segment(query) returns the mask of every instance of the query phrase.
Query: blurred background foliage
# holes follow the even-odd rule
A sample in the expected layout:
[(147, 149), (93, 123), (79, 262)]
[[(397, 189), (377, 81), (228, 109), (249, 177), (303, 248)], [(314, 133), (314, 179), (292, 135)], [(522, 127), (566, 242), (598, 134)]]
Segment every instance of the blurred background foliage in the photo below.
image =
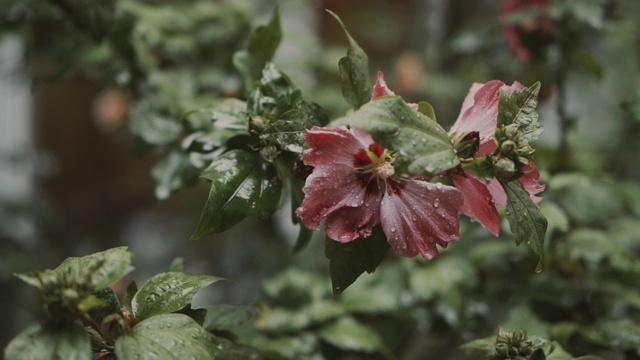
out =
[[(243, 82), (232, 63), (233, 53), (244, 48), (251, 30), (269, 21), (275, 1), (147, 0), (6, 0), (0, 3), (0, 55), (17, 59), (13, 67), (2, 65), (3, 109), (0, 161), (0, 278), (0, 347), (36, 317), (40, 299), (11, 276), (15, 272), (54, 267), (68, 256), (82, 255), (118, 245), (130, 246), (141, 280), (167, 268), (174, 257), (184, 257), (187, 272), (211, 274), (235, 280), (201, 292), (195, 305), (210, 304), (206, 329), (260, 349), (270, 358), (333, 359), (420, 358), (459, 359), (466, 356), (461, 344), (480, 338), (495, 337), (498, 327), (520, 329), (555, 342), (574, 356), (594, 354), (610, 360), (640, 359), (640, 169), (637, 165), (640, 129), (640, 3), (632, 0), (505, 0), (501, 1), (373, 0), (279, 0), (283, 40), (273, 60), (309, 100), (319, 103), (333, 119), (349, 109), (340, 94), (337, 61), (345, 52), (346, 40), (338, 24), (323, 10), (328, 8), (339, 15), (371, 60), (371, 71), (383, 70), (392, 89), (409, 101), (431, 101), (444, 128), (453, 124), (470, 83), (496, 79), (527, 84), (542, 81), (539, 112), (546, 130), (537, 145), (536, 161), (547, 187), (541, 207), (549, 222), (543, 272), (535, 273), (536, 259), (524, 248), (515, 246), (509, 232), (496, 239), (477, 224), (463, 220), (462, 240), (449, 246), (437, 260), (387, 258), (375, 274), (363, 276), (338, 299), (332, 296), (321, 234), (299, 254), (291, 254), (297, 231), (290, 221), (289, 208), (279, 212), (268, 222), (248, 219), (228, 232), (189, 242), (209, 189), (198, 177), (216, 143), (207, 138), (209, 119), (194, 110), (211, 107), (230, 97), (244, 98)], [(13, 98), (21, 93), (25, 99), (23, 109)]]

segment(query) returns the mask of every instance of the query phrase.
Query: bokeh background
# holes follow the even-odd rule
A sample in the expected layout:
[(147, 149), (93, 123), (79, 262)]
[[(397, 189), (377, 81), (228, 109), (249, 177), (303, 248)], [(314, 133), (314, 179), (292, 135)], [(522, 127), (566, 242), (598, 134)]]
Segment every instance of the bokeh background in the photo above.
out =
[[(460, 343), (491, 334), (500, 322), (522, 315), (541, 335), (558, 339), (567, 334), (563, 345), (577, 355), (595, 352), (609, 359), (638, 359), (640, 296), (635, 290), (640, 282), (640, 168), (637, 164), (640, 149), (640, 2), (633, 0), (545, 1), (333, 0), (279, 0), (284, 38), (274, 60), (309, 99), (322, 105), (333, 119), (349, 109), (341, 96), (337, 62), (346, 52), (345, 34), (325, 8), (337, 13), (371, 60), (371, 74), (382, 69), (391, 88), (408, 101), (429, 100), (445, 130), (454, 122), (471, 83), (497, 79), (529, 85), (542, 81), (539, 110), (545, 132), (537, 144), (536, 162), (548, 187), (545, 211), (551, 225), (546, 246), (552, 246), (542, 274), (533, 273), (536, 260), (507, 234), (498, 239), (470, 221), (463, 222), (463, 240), (444, 252), (467, 255), (473, 280), (457, 280), (448, 272), (434, 272), (428, 283), (450, 283), (453, 290), (440, 286), (442, 294), (417, 301), (406, 339), (395, 341), (395, 351), (401, 359), (419, 358), (426, 351), (448, 359), (461, 358)], [(54, 267), (68, 256), (79, 256), (125, 244), (135, 253), (133, 278), (140, 282), (167, 268), (175, 257), (184, 257), (186, 272), (209, 274), (232, 279), (203, 290), (196, 303), (249, 304), (270, 299), (262, 283), (289, 268), (323, 275), (328, 290), (330, 286), (321, 234), (303, 252), (291, 254), (297, 231), (286, 208), (266, 222), (248, 218), (229, 232), (190, 242), (209, 190), (206, 182), (194, 180), (194, 172), (157, 167), (177, 148), (172, 130), (181, 114), (225, 97), (241, 96), (241, 83), (230, 61), (233, 52), (242, 49), (251, 30), (269, 20), (276, 1), (150, 0), (108, 0), (110, 13), (126, 18), (135, 31), (117, 28), (112, 17), (102, 17), (102, 5), (82, 16), (73, 11), (91, 8), (90, 0), (10, 0), (0, 3), (0, 306), (0, 347), (42, 314), (37, 293), (11, 274)], [(600, 337), (573, 331), (560, 332), (557, 324), (573, 324), (578, 329), (595, 325)], [(451, 290), (461, 304), (451, 305)], [(612, 322), (621, 329), (603, 331)], [(613, 289), (601, 286), (615, 278)], [(430, 269), (421, 258), (415, 265)], [(622, 341), (615, 336), (622, 333), (630, 335)], [(549, 285), (555, 277), (565, 282)], [(535, 298), (536, 291), (547, 297)]]

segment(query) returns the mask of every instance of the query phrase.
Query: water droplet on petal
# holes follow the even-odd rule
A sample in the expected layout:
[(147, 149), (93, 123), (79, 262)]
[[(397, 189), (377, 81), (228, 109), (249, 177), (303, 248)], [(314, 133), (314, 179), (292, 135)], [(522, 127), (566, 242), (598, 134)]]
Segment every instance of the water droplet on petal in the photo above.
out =
[(442, 185), (443, 187), (442, 183), (436, 183), (435, 185), (437, 189), (442, 189)]

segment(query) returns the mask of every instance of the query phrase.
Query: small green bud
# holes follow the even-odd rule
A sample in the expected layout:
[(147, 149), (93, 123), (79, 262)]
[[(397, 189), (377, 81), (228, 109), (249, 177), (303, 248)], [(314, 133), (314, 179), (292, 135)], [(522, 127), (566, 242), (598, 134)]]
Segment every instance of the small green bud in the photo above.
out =
[(475, 131), (465, 134), (460, 138), (455, 140), (456, 144), (454, 150), (459, 158), (471, 158), (475, 155), (479, 148), (479, 144), (480, 140), (479, 136), (479, 132)]
[(504, 134), (507, 139), (515, 139), (519, 134), (519, 125), (517, 124), (511, 124), (504, 127)]
[(498, 178), (507, 180), (511, 180), (516, 173), (516, 169), (515, 165), (513, 161), (509, 159), (504, 157), (499, 157), (495, 164), (496, 174)]
[(279, 154), (280, 153), (277, 147), (273, 145), (269, 145), (262, 147), (260, 150), (260, 154), (263, 159), (269, 162), (273, 162)]
[(500, 144), (500, 151), (504, 156), (508, 156), (512, 154), (516, 147), (516, 144), (512, 141), (510, 140), (506, 140)]

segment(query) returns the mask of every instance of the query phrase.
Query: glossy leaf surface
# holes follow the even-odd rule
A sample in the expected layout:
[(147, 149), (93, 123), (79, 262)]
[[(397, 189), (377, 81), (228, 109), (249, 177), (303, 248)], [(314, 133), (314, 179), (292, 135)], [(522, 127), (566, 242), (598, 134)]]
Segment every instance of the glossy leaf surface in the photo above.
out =
[(203, 275), (191, 275), (181, 272), (169, 272), (159, 274), (151, 278), (141, 287), (132, 300), (132, 309), (138, 320), (142, 320), (150, 317), (154, 315), (170, 313), (177, 311), (188, 305), (199, 290), (220, 280), (218, 277)]
[(211, 181), (211, 189), (197, 228), (191, 239), (196, 239), (206, 235), (221, 232), (228, 229), (247, 217), (253, 215), (264, 220), (277, 209), (282, 190), (282, 185), (273, 166), (260, 160), (258, 155), (241, 150), (232, 150), (220, 156), (202, 173), (202, 177)]

